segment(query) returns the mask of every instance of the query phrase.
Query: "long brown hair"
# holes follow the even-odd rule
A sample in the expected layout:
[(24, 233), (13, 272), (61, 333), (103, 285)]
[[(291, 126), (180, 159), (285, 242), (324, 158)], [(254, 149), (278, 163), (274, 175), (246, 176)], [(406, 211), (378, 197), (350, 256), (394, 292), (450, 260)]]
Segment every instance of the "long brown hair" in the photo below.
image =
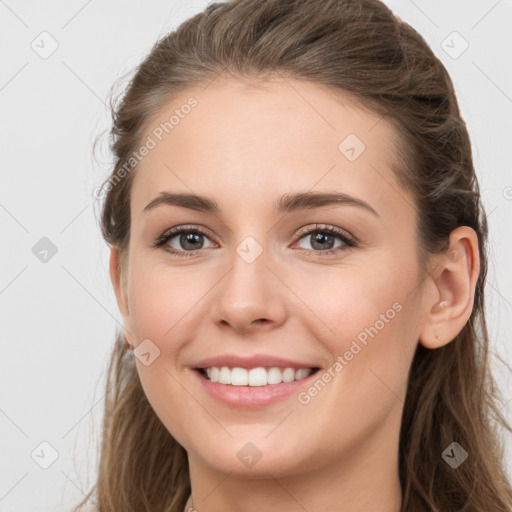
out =
[[(491, 373), (488, 352), (489, 341), (484, 312), (484, 288), (487, 271), (487, 221), (481, 203), (468, 132), (460, 113), (453, 85), (445, 68), (420, 35), (378, 0), (236, 0), (212, 4), (157, 42), (138, 67), (123, 96), (113, 110), (111, 148), (116, 160), (111, 174), (103, 185), (101, 228), (107, 244), (119, 246), (122, 255), (126, 255), (130, 229), (130, 191), (136, 165), (127, 166), (134, 151), (141, 145), (148, 121), (174, 95), (194, 85), (206, 84), (222, 73), (239, 78), (255, 79), (275, 75), (313, 82), (355, 97), (361, 106), (384, 117), (392, 123), (401, 139), (395, 151), (400, 165), (395, 171), (401, 183), (414, 194), (417, 213), (418, 245), (422, 260), (447, 248), (449, 234), (460, 225), (471, 226), (478, 235), (481, 264), (470, 321), (452, 342), (432, 351), (418, 344), (411, 367), (400, 434), (399, 473), (402, 491), (402, 512), (437, 511), (511, 512), (512, 490), (504, 469), (503, 450), (497, 427), (512, 431), (500, 411), (501, 396)], [(158, 418), (146, 398), (123, 334), (118, 332), (108, 371), (100, 460), (97, 482), (77, 510), (91, 498), (102, 512), (182, 512), (191, 489), (186, 454)], [(470, 454), (464, 463), (454, 470), (440, 455), (454, 440)]]

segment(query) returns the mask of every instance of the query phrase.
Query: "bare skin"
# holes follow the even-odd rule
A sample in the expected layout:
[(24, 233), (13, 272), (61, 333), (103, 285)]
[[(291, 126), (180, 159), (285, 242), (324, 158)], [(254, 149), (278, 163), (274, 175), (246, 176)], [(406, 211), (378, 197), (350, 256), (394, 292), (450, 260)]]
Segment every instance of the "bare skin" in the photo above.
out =
[[(112, 248), (110, 273), (129, 342), (135, 348), (146, 338), (159, 348), (161, 354), (147, 367), (137, 358), (137, 369), (145, 392), (158, 417), (188, 453), (194, 508), (200, 512), (321, 511), (399, 512), (401, 501), (398, 464), (399, 431), (410, 365), (418, 342), (433, 350), (453, 340), (470, 318), (479, 268), (478, 243), (474, 230), (462, 226), (451, 234), (449, 251), (430, 260), (425, 274), (418, 260), (414, 200), (397, 181), (392, 171), (394, 130), (386, 121), (356, 107), (350, 100), (312, 83), (278, 80), (256, 88), (230, 78), (218, 77), (206, 88), (191, 88), (172, 99), (149, 123), (147, 135), (193, 95), (198, 104), (138, 165), (131, 195), (131, 230), (127, 265), (118, 272), (119, 252)], [(303, 388), (302, 401), (296, 393), (267, 406), (255, 408), (229, 406), (210, 397), (193, 367), (201, 359), (226, 353), (240, 355), (267, 354), (303, 362), (319, 368), (318, 379), (331, 368), (331, 380), (316, 393)], [(298, 192), (341, 192), (365, 202), (375, 211), (352, 204), (338, 204), (276, 214), (273, 206), (283, 195)], [(216, 214), (161, 204), (145, 212), (144, 208), (163, 191), (199, 194), (214, 198), (222, 210)], [(151, 247), (157, 238), (174, 226), (201, 227), (207, 234), (197, 236), (195, 254), (178, 234), (158, 248)], [(325, 233), (324, 246), (337, 252), (325, 255), (314, 234), (300, 235), (301, 228), (316, 229), (320, 234), (326, 225), (338, 228), (358, 242), (352, 247), (335, 234)], [(367, 147), (351, 162), (337, 146), (352, 133)], [(249, 468), (238, 452), (250, 442), (262, 457)], [(347, 353), (372, 325), (377, 331), (349, 361)], [(236, 249), (241, 247), (253, 254), (259, 246), (263, 251), (250, 263)], [(166, 248), (194, 254), (182, 257), (166, 252)], [(332, 370), (341, 356), (345, 362), (341, 371)]]

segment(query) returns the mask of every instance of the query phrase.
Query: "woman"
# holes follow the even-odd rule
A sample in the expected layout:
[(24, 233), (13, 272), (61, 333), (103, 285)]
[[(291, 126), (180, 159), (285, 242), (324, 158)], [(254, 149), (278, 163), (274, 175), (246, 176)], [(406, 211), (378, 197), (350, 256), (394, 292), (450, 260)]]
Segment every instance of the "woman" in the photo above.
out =
[(488, 338), (484, 314), (487, 226), (472, 161), (470, 141), (448, 73), (420, 35), (377, 0), (239, 0), (213, 4), (158, 42), (136, 72), (113, 118), (114, 169), (103, 187), (102, 232), (111, 249), (110, 276), (125, 326), (116, 339), (109, 375), (98, 481), (89, 496), (101, 511), (287, 511), (296, 510), (377, 511), (512, 511), (512, 490), (504, 472), (500, 440), (492, 418), (511, 431), (502, 415), (487, 360)]

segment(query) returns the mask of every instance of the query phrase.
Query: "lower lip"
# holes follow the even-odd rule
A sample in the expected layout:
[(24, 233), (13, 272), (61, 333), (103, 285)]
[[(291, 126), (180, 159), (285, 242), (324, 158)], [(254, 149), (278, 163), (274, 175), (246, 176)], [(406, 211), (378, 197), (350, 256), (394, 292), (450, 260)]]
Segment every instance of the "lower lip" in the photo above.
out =
[(204, 377), (199, 371), (194, 370), (194, 372), (208, 394), (219, 401), (227, 405), (234, 407), (260, 407), (270, 405), (293, 395), (297, 395), (303, 388), (309, 385), (311, 380), (316, 377), (318, 370), (307, 377), (293, 382), (261, 386), (237, 386), (229, 385), (213, 382)]

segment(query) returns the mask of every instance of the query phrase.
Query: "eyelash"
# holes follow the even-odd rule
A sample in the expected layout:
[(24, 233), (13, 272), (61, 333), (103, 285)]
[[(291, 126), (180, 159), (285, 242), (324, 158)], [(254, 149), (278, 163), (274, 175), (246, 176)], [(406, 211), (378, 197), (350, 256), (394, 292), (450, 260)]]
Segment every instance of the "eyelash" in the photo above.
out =
[[(343, 245), (336, 248), (323, 251), (301, 249), (305, 254), (317, 256), (336, 253), (343, 250), (357, 246), (357, 241), (345, 231), (335, 227), (326, 225), (322, 226), (317, 224), (314, 228), (299, 231), (297, 241), (314, 233), (326, 233), (337, 236), (343, 242), (344, 246)], [(199, 227), (195, 226), (180, 226), (170, 230), (158, 237), (152, 245), (153, 248), (160, 248), (166, 244), (170, 239), (181, 233), (189, 233), (200, 234), (210, 238), (208, 233)], [(164, 250), (169, 253), (181, 257), (188, 257), (193, 256), (202, 249), (198, 249), (191, 251), (178, 251), (169, 247), (165, 247)]]

